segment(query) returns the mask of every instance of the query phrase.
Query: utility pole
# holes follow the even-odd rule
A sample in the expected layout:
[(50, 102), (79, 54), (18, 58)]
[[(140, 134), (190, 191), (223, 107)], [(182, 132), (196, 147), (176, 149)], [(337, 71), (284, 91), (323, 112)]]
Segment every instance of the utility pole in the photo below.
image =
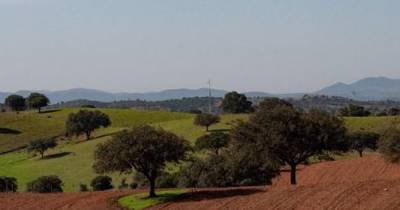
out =
[(212, 114), (212, 99), (211, 84), (211, 80), (208, 81), (209, 91), (209, 113)]

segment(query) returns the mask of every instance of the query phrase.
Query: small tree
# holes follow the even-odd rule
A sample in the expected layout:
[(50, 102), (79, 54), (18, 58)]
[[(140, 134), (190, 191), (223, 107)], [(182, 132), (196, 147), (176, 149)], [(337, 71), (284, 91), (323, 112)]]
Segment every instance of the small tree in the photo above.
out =
[(18, 188), (17, 181), (17, 179), (13, 177), (10, 177), (0, 176), (0, 192), (16, 192)]
[(206, 135), (202, 136), (196, 140), (195, 144), (196, 148), (200, 149), (201, 150), (206, 149), (211, 150), (217, 155), (218, 155), (220, 150), (228, 145), (230, 137), (229, 134), (228, 134), (221, 132), (213, 132), (213, 133)]
[(29, 107), (29, 108), (34, 109), (38, 109), (38, 113), (42, 112), (41, 111), (41, 108), (44, 107), (49, 106), (47, 105), (51, 102), (50, 101), (44, 94), (36, 93), (31, 93), (27, 98), (27, 103)]
[(217, 123), (220, 122), (220, 117), (212, 114), (205, 113), (196, 115), (194, 120), (194, 124), (198, 126), (202, 126), (206, 128), (206, 131), (209, 131), (209, 127), (212, 125)]
[(380, 137), (380, 135), (376, 133), (370, 132), (357, 132), (346, 135), (349, 142), (349, 148), (358, 152), (360, 157), (364, 156), (363, 155), (363, 151), (368, 148), (372, 150), (376, 150), (377, 148), (377, 143)]
[(91, 186), (94, 192), (95, 191), (103, 191), (108, 190), (113, 188), (112, 183), (112, 178), (108, 176), (96, 176), (91, 182)]
[(5, 100), (5, 105), (8, 107), (13, 111), (18, 111), (16, 112), (23, 111), (26, 109), (26, 103), (25, 98), (19, 95), (9, 95)]
[(57, 143), (55, 139), (53, 138), (49, 139), (41, 139), (35, 140), (30, 142), (27, 148), (28, 153), (29, 152), (33, 152), (38, 153), (41, 155), (41, 159), (43, 159), (44, 155), (45, 152), (49, 149), (53, 148), (57, 146)]
[(97, 146), (95, 153), (95, 160), (94, 167), (97, 173), (101, 173), (118, 171), (123, 172), (132, 172), (133, 169), (144, 175), (150, 184), (149, 197), (155, 197), (155, 186), (157, 177), (161, 174), (167, 162), (177, 162), (184, 159), (190, 147), (188, 142), (172, 133), (159, 128), (157, 129), (147, 125), (142, 125), (129, 130), (125, 130), (117, 134), (110, 140)]
[(66, 122), (66, 129), (68, 134), (76, 135), (77, 136), (82, 134), (86, 134), (86, 139), (89, 140), (93, 131), (101, 127), (107, 127), (111, 125), (111, 122), (109, 118), (106, 114), (99, 111), (80, 110), (78, 113), (71, 113), (68, 117), (67, 121)]
[(246, 99), (248, 98), (243, 94), (239, 94), (238, 92), (234, 91), (226, 94), (222, 102), (221, 106), (224, 111), (224, 112), (233, 113), (246, 113), (250, 111), (251, 111), (252, 105), (252, 103)]
[(379, 147), (379, 151), (383, 154), (384, 158), (389, 161), (395, 163), (400, 163), (400, 131), (397, 127), (393, 127), (391, 128), (385, 132), (381, 139), (380, 139), (378, 147)]
[(58, 176), (42, 176), (33, 181), (28, 183), (27, 186), (27, 191), (29, 192), (48, 193), (59, 192), (63, 192), (62, 185), (63, 187), (63, 184), (61, 180), (60, 180)]

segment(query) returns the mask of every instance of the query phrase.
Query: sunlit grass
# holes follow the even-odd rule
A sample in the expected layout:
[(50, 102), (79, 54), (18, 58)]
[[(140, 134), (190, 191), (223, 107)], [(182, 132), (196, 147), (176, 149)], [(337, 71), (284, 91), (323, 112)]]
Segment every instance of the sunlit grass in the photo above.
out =
[(118, 202), (122, 207), (133, 210), (139, 210), (147, 208), (152, 206), (157, 205), (175, 200), (177, 198), (186, 192), (186, 190), (181, 189), (178, 189), (174, 190), (162, 191), (157, 193), (158, 197), (153, 198), (149, 198), (147, 193), (136, 194), (123, 197), (118, 200)]

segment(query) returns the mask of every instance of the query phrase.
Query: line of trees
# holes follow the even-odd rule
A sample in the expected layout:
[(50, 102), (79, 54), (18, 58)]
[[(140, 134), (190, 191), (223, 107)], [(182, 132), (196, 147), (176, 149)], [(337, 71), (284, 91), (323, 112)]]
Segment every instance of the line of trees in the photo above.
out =
[(40, 112), (41, 114), (41, 109), (44, 107), (48, 106), (50, 104), (50, 100), (43, 94), (37, 93), (31, 93), (26, 99), (22, 96), (13, 94), (13, 95), (8, 96), (5, 100), (5, 106), (9, 108), (10, 110), (18, 112), (26, 110), (27, 108), (32, 109), (37, 109), (39, 114)]

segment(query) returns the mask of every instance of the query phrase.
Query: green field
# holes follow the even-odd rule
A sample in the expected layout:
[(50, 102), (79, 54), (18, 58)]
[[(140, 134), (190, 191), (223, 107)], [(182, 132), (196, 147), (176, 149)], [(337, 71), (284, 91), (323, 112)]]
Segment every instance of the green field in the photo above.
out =
[(180, 196), (186, 192), (186, 190), (178, 189), (174, 190), (172, 190), (157, 192), (158, 197), (154, 198), (148, 198), (148, 193), (136, 194), (123, 197), (118, 200), (119, 205), (120, 205), (125, 208), (135, 210), (139, 210), (143, 209), (163, 203), (172, 201)]
[[(204, 128), (193, 125), (193, 115), (181, 113), (165, 112), (143, 111), (128, 109), (101, 109), (109, 115), (113, 123), (111, 127), (99, 130), (94, 133), (94, 138), (89, 141), (83, 141), (83, 139), (76, 139), (60, 141), (60, 145), (47, 153), (47, 157), (42, 161), (39, 157), (35, 157), (23, 150), (16, 152), (0, 155), (0, 175), (17, 177), (21, 191), (25, 190), (26, 183), (40, 176), (47, 175), (58, 175), (65, 182), (64, 190), (70, 192), (79, 190), (79, 183), (89, 184), (91, 179), (97, 176), (92, 169), (93, 159), (93, 155), (96, 145), (109, 139), (111, 134), (121, 129), (144, 123), (150, 124), (161, 127), (187, 139), (192, 142), (200, 136), (206, 133)], [(0, 114), (0, 128), (6, 128), (20, 131), (20, 134), (0, 134), (0, 147), (1, 151), (23, 145), (33, 139), (61, 135), (64, 133), (64, 121), (69, 113), (78, 111), (78, 109), (66, 109), (58, 111), (41, 114), (35, 112), (17, 113), (4, 113)], [(362, 130), (381, 132), (391, 124), (394, 118), (390, 117), (368, 117), (358, 118), (354, 117), (352, 118), (345, 118), (346, 127), (351, 131)], [(209, 129), (214, 130), (226, 130), (230, 128), (233, 121), (237, 119), (247, 119), (247, 115), (222, 115), (221, 122)], [(117, 187), (123, 178), (128, 175), (111, 174), (114, 186)]]
[[(63, 135), (65, 134), (65, 121), (69, 113), (76, 112), (80, 109), (65, 109), (61, 110), (57, 110), (45, 112), (40, 114), (36, 112), (21, 112), (18, 114), (14, 112), (0, 113), (0, 153), (26, 145), (29, 141), (44, 137), (51, 137)], [(192, 116), (188, 114), (168, 112), (151, 111), (142, 111), (130, 109), (98, 109), (103, 112), (104, 112), (110, 116), (112, 123), (112, 128), (123, 128), (145, 123), (154, 123), (189, 118)]]
[[(101, 129), (94, 134), (95, 138), (89, 141), (77, 141), (76, 139), (71, 141), (60, 141), (60, 145), (47, 153), (47, 157), (43, 161), (38, 157), (34, 157), (23, 150), (7, 154), (0, 155), (0, 175), (17, 177), (21, 192), (25, 189), (26, 183), (40, 176), (47, 175), (58, 175), (65, 182), (64, 190), (68, 192), (79, 190), (79, 183), (89, 184), (91, 179), (97, 176), (92, 169), (93, 156), (96, 145), (110, 138), (109, 134), (113, 133), (124, 128), (140, 124), (146, 123), (162, 127), (167, 130), (171, 131), (193, 142), (198, 137), (206, 133), (204, 128), (193, 125), (193, 115), (180, 113), (164, 112), (154, 112), (131, 110), (122, 110), (104, 109), (103, 111), (109, 114), (113, 123), (112, 127), (105, 129)], [(77, 109), (68, 109), (57, 112), (53, 112), (51, 118), (44, 118), (40, 115), (32, 112), (28, 113), (20, 113), (28, 119), (38, 118), (42, 121), (39, 126), (30, 120), (25, 121), (21, 119), (21, 121), (9, 127), (25, 131), (27, 136), (32, 131), (43, 136), (51, 136), (57, 133), (52, 130), (50, 135), (46, 131), (45, 127), (50, 122), (45, 122), (46, 120), (54, 122), (57, 119), (56, 123), (60, 125), (58, 129), (58, 134), (64, 132), (62, 116), (66, 117), (69, 112), (77, 111)], [(231, 120), (240, 119), (246, 119), (247, 115), (223, 115), (220, 123), (210, 128), (212, 130), (224, 130), (229, 129)], [(118, 186), (122, 179), (128, 175), (111, 174), (114, 186)], [(43, 134), (25, 124), (32, 124), (38, 126)], [(21, 141), (13, 136), (13, 141)], [(25, 142), (30, 141), (26, 136)], [(16, 113), (7, 113), (7, 115), (11, 115)]]

